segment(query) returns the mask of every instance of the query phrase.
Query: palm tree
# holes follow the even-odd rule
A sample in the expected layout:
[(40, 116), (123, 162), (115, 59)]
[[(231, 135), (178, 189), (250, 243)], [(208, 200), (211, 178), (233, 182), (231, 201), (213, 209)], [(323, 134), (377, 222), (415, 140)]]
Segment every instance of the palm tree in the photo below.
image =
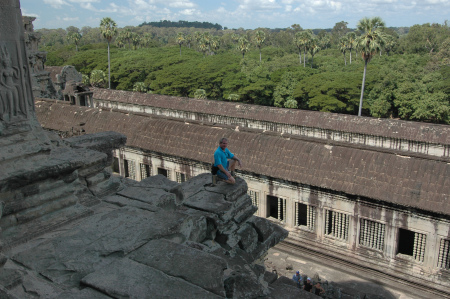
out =
[(141, 43), (141, 37), (136, 33), (132, 32), (131, 36), (131, 40), (133, 45), (133, 49), (136, 50), (138, 45)]
[(327, 34), (319, 38), (319, 44), (322, 49), (326, 49), (330, 46), (331, 40), (330, 36), (331, 35)]
[(354, 32), (350, 32), (346, 34), (347, 42), (347, 50), (348, 48), (350, 55), (350, 59), (349, 57), (350, 65), (352, 62), (352, 51), (355, 47), (356, 39), (356, 33)]
[(124, 39), (128, 42), (129, 46), (129, 49), (131, 49), (131, 44), (133, 33), (130, 28), (128, 28), (123, 31), (123, 33)]
[(220, 43), (219, 37), (215, 36), (214, 36), (211, 38), (210, 45), (212, 53), (211, 54), (215, 53), (215, 51), (217, 51), (219, 49)]
[(206, 99), (206, 91), (203, 89), (197, 89), (194, 93), (194, 98), (199, 99)]
[(242, 53), (244, 59), (245, 56), (245, 52), (246, 54), (249, 50), (250, 45), (246, 37), (240, 37), (238, 43), (238, 48), (241, 53)]
[(338, 44), (339, 50), (343, 53), (344, 57), (345, 67), (346, 65), (346, 58), (345, 54), (348, 48), (347, 47), (348, 41), (346, 36), (342, 36), (339, 40)]
[(109, 89), (111, 88), (110, 75), (110, 43), (112, 39), (117, 33), (117, 24), (111, 18), (107, 17), (106, 17), (101, 20), (100, 25), (100, 29), (103, 37), (107, 40), (108, 46), (108, 83)]
[(265, 38), (265, 32), (261, 30), (258, 30), (255, 35), (255, 39), (256, 45), (259, 49), (260, 55), (260, 63), (261, 61), (261, 49), (263, 42), (264, 44)]
[(294, 39), (295, 44), (297, 47), (299, 51), (299, 55), (300, 65), (302, 62), (301, 53), (303, 46), (302, 37), (302, 33), (300, 32), (296, 32)]
[(309, 47), (309, 51), (311, 55), (311, 68), (313, 68), (313, 58), (316, 53), (320, 51), (321, 48), (320, 48), (318, 39), (315, 37), (314, 37), (310, 40)]
[(312, 38), (313, 34), (311, 30), (304, 30), (306, 31), (299, 32), (298, 38), (298, 42), (303, 50), (304, 54), (304, 67), (306, 67), (306, 53), (307, 53), (310, 41)]
[(389, 53), (392, 51), (396, 44), (396, 42), (393, 36), (391, 35), (386, 35), (384, 47), (384, 49), (389, 57)]
[(178, 45), (179, 43), (180, 51), (180, 58), (181, 56), (181, 47), (182, 45), (185, 41), (184, 34), (180, 32), (177, 34), (177, 38), (176, 38)]
[(90, 79), (90, 84), (95, 87), (104, 87), (105, 81), (106, 81), (106, 77), (105, 73), (101, 70), (94, 70), (91, 72)]
[(144, 82), (138, 82), (134, 83), (133, 87), (133, 91), (139, 92), (143, 92), (143, 93), (147, 92), (147, 87)]
[(192, 35), (189, 34), (185, 36), (185, 42), (187, 43), (189, 50), (190, 48), (190, 46), (193, 38)]
[(74, 42), (74, 43), (76, 46), (76, 51), (78, 51), (78, 44), (80, 40), (82, 37), (82, 35), (80, 33), (76, 32), (71, 32), (67, 35), (67, 39), (70, 41)]
[(202, 52), (204, 56), (205, 59), (206, 53), (208, 50), (208, 41), (204, 38), (202, 36), (198, 42), (198, 47), (201, 53)]
[(363, 78), (361, 90), (361, 94), (359, 106), (358, 116), (362, 116), (361, 115), (363, 100), (365, 81), (367, 69), (367, 64), (376, 53), (380, 51), (385, 42), (385, 34), (379, 29), (384, 28), (385, 24), (380, 17), (367, 18), (367, 17), (360, 20), (356, 28), (362, 32), (361, 36), (357, 40), (357, 48), (359, 52), (360, 52), (365, 63), (364, 68)]

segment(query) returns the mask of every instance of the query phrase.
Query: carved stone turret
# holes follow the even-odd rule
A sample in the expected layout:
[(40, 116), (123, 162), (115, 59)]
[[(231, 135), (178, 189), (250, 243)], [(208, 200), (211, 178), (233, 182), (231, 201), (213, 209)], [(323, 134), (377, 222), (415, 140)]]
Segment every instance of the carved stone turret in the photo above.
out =
[(41, 34), (33, 30), (33, 22), (36, 18), (35, 17), (23, 16), (24, 36), (27, 51), (32, 83), (33, 95), (37, 97), (56, 99), (58, 96), (50, 76), (50, 72), (44, 69), (44, 65), (47, 59), (47, 52), (38, 50), (39, 43), (41, 38)]
[[(104, 194), (115, 191), (120, 184), (111, 177), (110, 166), (111, 162), (107, 154), (92, 150), (88, 147), (80, 146), (77, 139), (65, 144), (55, 134), (44, 131), (36, 119), (32, 88), (30, 66), (28, 62), (19, 0), (0, 0), (0, 210), (1, 214), (0, 225), (0, 249), (7, 248), (69, 221), (93, 212), (87, 207), (95, 201), (93, 194)], [(110, 132), (93, 138), (98, 148), (107, 143), (107, 152), (124, 145), (126, 137), (118, 133)], [(27, 22), (25, 28), (32, 29), (31, 22)], [(42, 73), (42, 67), (35, 69)]]
[(2, 127), (0, 127), (0, 134), (12, 124), (26, 121), (32, 126), (38, 126), (34, 112), (34, 105), (32, 93), (32, 87), (30, 77), (30, 73), (25, 45), (20, 7), (18, 1), (12, 0), (2, 0), (0, 3), (0, 97), (0, 119), (2, 122)]

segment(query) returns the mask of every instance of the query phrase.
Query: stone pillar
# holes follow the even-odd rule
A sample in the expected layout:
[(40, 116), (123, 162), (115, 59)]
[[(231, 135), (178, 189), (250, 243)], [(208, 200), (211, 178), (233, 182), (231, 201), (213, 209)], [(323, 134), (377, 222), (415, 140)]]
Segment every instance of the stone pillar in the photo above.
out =
[[(2, 129), (12, 124), (29, 120), (36, 120), (34, 109), (34, 103), (29, 66), (27, 59), (26, 49), (19, 0), (0, 0), (0, 135), (2, 135)], [(38, 125), (37, 122), (33, 121), (34, 125)]]

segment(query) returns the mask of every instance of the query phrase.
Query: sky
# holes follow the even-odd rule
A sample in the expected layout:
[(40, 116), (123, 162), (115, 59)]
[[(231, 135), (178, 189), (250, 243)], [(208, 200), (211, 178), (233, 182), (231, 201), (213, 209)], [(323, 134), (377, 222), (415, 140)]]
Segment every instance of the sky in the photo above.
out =
[(268, 28), (286, 28), (298, 23), (304, 29), (320, 29), (332, 28), (337, 22), (346, 21), (349, 28), (356, 28), (358, 21), (364, 17), (380, 16), (388, 27), (409, 27), (416, 24), (435, 23), (443, 24), (446, 20), (450, 20), (450, 0), (225, 0), (221, 1), (207, 0), (20, 0), (22, 15), (33, 16), (37, 18), (33, 23), (35, 29), (48, 28), (46, 29), (66, 28), (70, 26), (81, 28), (85, 26), (98, 27), (102, 18), (111, 17), (120, 29), (126, 26), (136, 26), (145, 22), (153, 22), (163, 20), (177, 21), (181, 20), (217, 23), (224, 27), (233, 28), (255, 29), (259, 27)]

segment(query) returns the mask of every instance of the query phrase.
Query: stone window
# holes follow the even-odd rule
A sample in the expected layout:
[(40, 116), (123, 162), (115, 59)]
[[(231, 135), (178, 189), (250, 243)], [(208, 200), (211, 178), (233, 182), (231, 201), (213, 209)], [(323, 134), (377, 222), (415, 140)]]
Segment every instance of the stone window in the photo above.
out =
[(152, 176), (152, 171), (150, 165), (146, 164), (140, 163), (140, 167), (141, 177), (142, 180), (148, 177)]
[(297, 202), (295, 204), (295, 216), (296, 214), (295, 225), (298, 226), (304, 226), (311, 230), (314, 230), (315, 225), (316, 209), (314, 206), (304, 204)]
[(131, 179), (135, 180), (136, 175), (135, 172), (135, 165), (134, 161), (130, 160), (124, 159), (124, 163), (125, 177), (129, 177)]
[(385, 224), (380, 223), (372, 221), (365, 219), (360, 219), (360, 224), (359, 245), (367, 247), (374, 249), (383, 251), (384, 247), (385, 233)]
[(115, 173), (119, 174), (120, 172), (119, 163), (119, 159), (117, 157), (113, 157), (112, 170)]
[(158, 175), (160, 174), (170, 179), (170, 170), (169, 170), (162, 168), (158, 167), (158, 169), (157, 167)]
[(450, 268), (450, 240), (441, 239), (439, 250), (438, 267), (440, 268), (449, 270)]
[(259, 206), (259, 192), (251, 190), (247, 190), (249, 191), (247, 192), (250, 197), (252, 201), (252, 204), (257, 207)]
[(279, 220), (284, 222), (285, 221), (286, 209), (286, 199), (275, 197), (276, 196), (267, 195), (267, 199), (268, 213), (267, 217), (272, 217)]
[(187, 179), (187, 178), (186, 174), (180, 172), (176, 172), (176, 180), (178, 183), (182, 183), (186, 181)]
[(423, 262), (424, 258), (425, 249), (426, 241), (426, 236), (427, 235), (400, 228), (399, 230), (398, 245), (397, 243), (398, 248), (397, 253), (402, 255), (411, 256), (415, 261)]
[(350, 216), (345, 214), (329, 210), (326, 210), (325, 225), (325, 233), (327, 236), (335, 238), (335, 239), (348, 240), (348, 234), (349, 220)]

